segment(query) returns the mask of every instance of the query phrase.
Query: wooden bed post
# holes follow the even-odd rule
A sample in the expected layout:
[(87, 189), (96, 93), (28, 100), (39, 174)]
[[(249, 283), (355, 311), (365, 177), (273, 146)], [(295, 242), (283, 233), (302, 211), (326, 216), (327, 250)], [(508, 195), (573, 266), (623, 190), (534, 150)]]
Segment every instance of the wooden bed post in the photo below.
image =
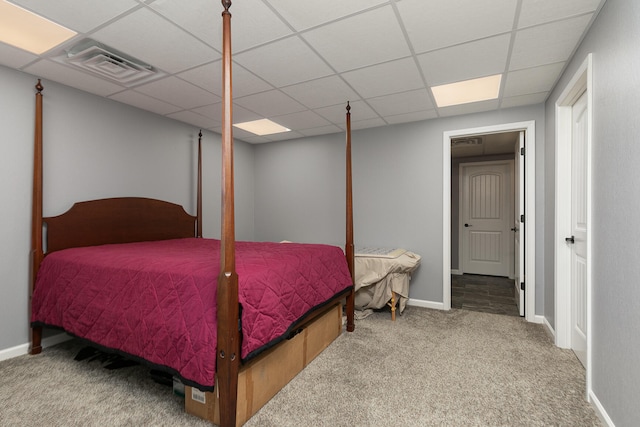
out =
[[(351, 121), (350, 106), (348, 101), (346, 108), (346, 200), (346, 237), (345, 252), (349, 269), (353, 283), (355, 283), (354, 258), (354, 244), (353, 221), (352, 181), (351, 139)], [(354, 316), (354, 305), (355, 295), (352, 287), (352, 291), (347, 296), (346, 303), (347, 325), (346, 329), (349, 333), (355, 330)]]
[(198, 146), (198, 154), (197, 177), (197, 213), (196, 211), (197, 219), (197, 224), (196, 237), (202, 238), (202, 173), (202, 143), (201, 145), (202, 137), (202, 132), (200, 129), (199, 133)]
[[(43, 215), (43, 142), (42, 119), (43, 115), (42, 108), (42, 93), (43, 87), (39, 78), (35, 87), (37, 91), (36, 96), (36, 109), (35, 126), (34, 149), (33, 183), (32, 204), (32, 225), (31, 248), (31, 271), (30, 304), (35, 284), (38, 270), (43, 258), (43, 242), (42, 237)], [(41, 350), (42, 327), (31, 327), (31, 345), (30, 354), (39, 354)]]
[(221, 0), (224, 7), (223, 17), (222, 82), (222, 102), (223, 106), (222, 119), (222, 180), (221, 261), (221, 272), (218, 279), (217, 298), (217, 377), (216, 386), (219, 394), (220, 412), (220, 426), (225, 427), (236, 426), (236, 418), (238, 376), (240, 360), (238, 277), (235, 268), (234, 185), (232, 119), (232, 74), (231, 41), (231, 15), (229, 11), (231, 0)]

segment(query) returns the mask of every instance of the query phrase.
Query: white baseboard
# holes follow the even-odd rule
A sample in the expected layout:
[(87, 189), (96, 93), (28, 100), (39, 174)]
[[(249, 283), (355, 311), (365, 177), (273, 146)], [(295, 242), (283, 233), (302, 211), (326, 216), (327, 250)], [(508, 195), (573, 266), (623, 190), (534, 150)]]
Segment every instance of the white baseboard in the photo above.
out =
[(420, 307), (425, 308), (440, 310), (444, 310), (444, 304), (441, 302), (436, 302), (423, 300), (419, 300), (411, 298), (409, 298), (408, 302), (407, 300), (407, 305)]
[(542, 315), (534, 315), (533, 320), (532, 318), (532, 323), (540, 324), (544, 324), (546, 320), (544, 316)]
[(463, 275), (463, 274), (462, 270), (458, 269), (451, 269), (450, 274), (455, 275)]
[[(0, 351), (0, 361), (1, 361), (28, 354), (30, 345), (31, 344), (27, 343), (6, 349)], [(42, 347), (44, 348), (52, 346), (70, 340), (71, 338), (67, 333), (61, 333), (56, 335), (45, 338), (42, 341)]]
[(543, 317), (543, 319), (542, 324), (547, 327), (547, 331), (553, 339), (554, 344), (555, 342), (555, 331), (554, 329), (547, 320), (546, 317)]
[(28, 353), (29, 343), (21, 345), (2, 350), (0, 350), (0, 361), (6, 360), (26, 354)]
[(601, 420), (606, 426), (615, 427), (613, 422), (602, 405), (599, 400), (593, 392), (593, 390), (589, 390), (588, 396), (589, 400), (597, 414)]

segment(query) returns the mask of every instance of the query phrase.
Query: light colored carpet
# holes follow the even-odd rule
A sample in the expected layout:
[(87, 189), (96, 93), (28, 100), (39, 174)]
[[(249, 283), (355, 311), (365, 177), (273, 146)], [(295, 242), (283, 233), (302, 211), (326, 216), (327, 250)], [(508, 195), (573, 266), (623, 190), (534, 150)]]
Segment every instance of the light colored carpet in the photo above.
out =
[[(376, 313), (356, 323), (356, 331), (341, 336), (251, 419), (246, 426), (371, 426), (384, 425), (417, 426), (601, 426), (594, 411), (586, 401), (584, 371), (572, 352), (556, 348), (542, 326), (528, 323), (519, 318), (459, 310), (447, 312), (409, 307), (396, 322), (390, 322), (388, 313)], [(173, 395), (171, 389), (152, 382), (145, 367), (137, 367), (108, 371), (95, 362), (77, 362), (72, 359), (81, 345), (74, 340), (45, 350), (39, 356), (22, 356), (0, 363), (0, 426), (188, 426), (210, 425), (206, 422), (184, 413), (182, 399)]]

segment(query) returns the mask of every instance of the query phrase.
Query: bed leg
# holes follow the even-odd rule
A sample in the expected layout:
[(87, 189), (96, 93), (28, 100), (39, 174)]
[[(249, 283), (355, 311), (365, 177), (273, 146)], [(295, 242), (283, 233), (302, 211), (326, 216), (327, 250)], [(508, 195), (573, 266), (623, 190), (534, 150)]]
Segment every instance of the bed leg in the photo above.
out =
[(346, 296), (346, 307), (347, 323), (346, 330), (349, 332), (353, 332), (355, 329), (354, 315), (355, 305), (355, 293), (353, 290)]
[(42, 327), (31, 327), (31, 347), (29, 353), (32, 355), (40, 354), (42, 350), (41, 342), (42, 336)]
[(390, 304), (391, 310), (391, 320), (394, 321), (396, 320), (396, 306), (397, 302), (396, 299), (396, 293), (394, 292), (392, 292), (391, 300)]

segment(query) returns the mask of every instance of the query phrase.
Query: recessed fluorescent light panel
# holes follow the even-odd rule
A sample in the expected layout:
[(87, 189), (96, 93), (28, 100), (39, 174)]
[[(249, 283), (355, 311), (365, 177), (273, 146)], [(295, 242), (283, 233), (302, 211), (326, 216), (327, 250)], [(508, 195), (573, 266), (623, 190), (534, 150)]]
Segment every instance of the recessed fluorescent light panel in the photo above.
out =
[(290, 131), (291, 130), (274, 122), (268, 119), (262, 119), (258, 120), (252, 121), (242, 123), (234, 124), (235, 127), (239, 128), (257, 135), (261, 136)]
[(0, 41), (35, 54), (41, 54), (75, 36), (77, 33), (73, 31), (17, 6), (10, 3), (5, 0), (0, 0)]
[(492, 76), (432, 87), (432, 91), (434, 95), (438, 107), (444, 107), (494, 99), (498, 98), (502, 74)]

